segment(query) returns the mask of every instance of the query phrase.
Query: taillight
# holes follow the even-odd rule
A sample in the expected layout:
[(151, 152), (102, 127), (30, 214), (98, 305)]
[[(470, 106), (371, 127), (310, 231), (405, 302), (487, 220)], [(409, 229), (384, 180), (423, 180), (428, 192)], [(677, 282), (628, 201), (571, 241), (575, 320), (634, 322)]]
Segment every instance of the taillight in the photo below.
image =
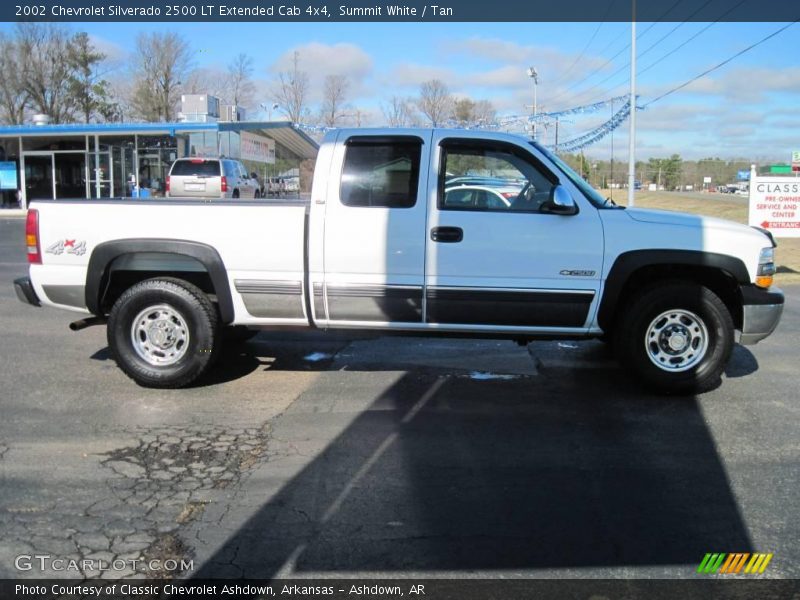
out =
[(27, 213), (26, 226), (25, 233), (26, 237), (27, 255), (29, 264), (41, 264), (42, 262), (39, 238), (38, 210), (34, 209), (29, 209)]
[(168, 193), (170, 192), (170, 176), (167, 176), (165, 182), (165, 192)]
[(228, 188), (227, 183), (227, 179), (224, 175), (221, 178), (221, 192), (227, 192)]

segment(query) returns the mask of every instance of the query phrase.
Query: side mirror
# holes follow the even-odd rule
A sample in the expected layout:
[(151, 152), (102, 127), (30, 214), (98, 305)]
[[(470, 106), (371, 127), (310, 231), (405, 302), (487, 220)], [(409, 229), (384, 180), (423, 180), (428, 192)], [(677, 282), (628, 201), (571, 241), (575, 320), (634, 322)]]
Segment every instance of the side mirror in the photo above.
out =
[(568, 191), (560, 184), (553, 187), (550, 195), (550, 199), (542, 204), (541, 211), (545, 213), (567, 216), (578, 214), (578, 208), (574, 200)]
[(257, 179), (257, 174), (255, 172), (251, 172), (250, 177), (250, 178), (255, 179)]

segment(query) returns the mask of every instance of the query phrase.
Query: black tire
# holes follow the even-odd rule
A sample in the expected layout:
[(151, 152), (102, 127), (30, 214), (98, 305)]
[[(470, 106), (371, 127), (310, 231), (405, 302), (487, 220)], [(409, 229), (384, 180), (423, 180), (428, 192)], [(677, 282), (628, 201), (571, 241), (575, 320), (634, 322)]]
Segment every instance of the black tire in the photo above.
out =
[(239, 192), (238, 190), (234, 190), (232, 194), (232, 198), (234, 199), (238, 199), (240, 196)]
[[(212, 365), (220, 345), (220, 330), (216, 309), (207, 296), (197, 287), (180, 279), (160, 278), (142, 281), (125, 291), (114, 304), (110, 313), (107, 328), (108, 343), (117, 364), (129, 377), (144, 387), (161, 388), (180, 388), (191, 384)], [(162, 326), (167, 329), (167, 344), (174, 338), (184, 337), (184, 343), (177, 342), (163, 351), (156, 338), (150, 338), (150, 332), (160, 336), (158, 329)], [(134, 321), (139, 322), (139, 331), (134, 342)], [(159, 358), (158, 353), (166, 355), (163, 359)], [(146, 361), (142, 354), (151, 358)], [(165, 364), (157, 364), (160, 359)], [(145, 315), (148, 309), (153, 310)]]
[(682, 394), (701, 393), (714, 388), (718, 385), (734, 344), (734, 324), (727, 307), (713, 291), (701, 285), (679, 282), (670, 282), (648, 287), (633, 298), (628, 309), (619, 318), (614, 338), (614, 344), (623, 367), (631, 367), (635, 375), (654, 391), (670, 394)]
[(260, 191), (258, 190), (257, 189), (254, 193), (254, 199), (260, 199), (261, 195)]

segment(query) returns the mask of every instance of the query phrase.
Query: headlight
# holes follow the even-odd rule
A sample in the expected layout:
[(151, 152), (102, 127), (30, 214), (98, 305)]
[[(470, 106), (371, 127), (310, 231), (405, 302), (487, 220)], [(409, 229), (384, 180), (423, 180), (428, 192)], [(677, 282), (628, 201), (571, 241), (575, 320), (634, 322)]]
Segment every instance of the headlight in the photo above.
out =
[(756, 285), (763, 288), (769, 288), (773, 282), (773, 277), (776, 271), (774, 259), (774, 250), (773, 246), (768, 248), (763, 248), (760, 253), (756, 279)]

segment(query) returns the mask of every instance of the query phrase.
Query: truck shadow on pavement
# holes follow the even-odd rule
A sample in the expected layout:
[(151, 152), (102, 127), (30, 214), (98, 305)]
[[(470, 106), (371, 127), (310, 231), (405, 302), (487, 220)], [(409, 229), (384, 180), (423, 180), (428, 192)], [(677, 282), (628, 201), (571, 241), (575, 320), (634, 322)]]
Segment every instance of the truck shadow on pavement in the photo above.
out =
[[(224, 577), (263, 578), (310, 574), (488, 571), (686, 565), (689, 575), (708, 551), (752, 552), (752, 545), (712, 437), (695, 398), (667, 398), (648, 395), (616, 369), (584, 367), (580, 370), (555, 366), (538, 375), (482, 381), (443, 369), (419, 367), (375, 382), (376, 375), (364, 373), (372, 385), (348, 387), (350, 397), (333, 399), (334, 392), (324, 386), (304, 392), (272, 426), (273, 440), (304, 440), (290, 452), (271, 440), (267, 461), (254, 476), (286, 478), (193, 575), (197, 579)], [(283, 361), (292, 365), (301, 353), (290, 351)], [(260, 355), (258, 347), (243, 352)]]

